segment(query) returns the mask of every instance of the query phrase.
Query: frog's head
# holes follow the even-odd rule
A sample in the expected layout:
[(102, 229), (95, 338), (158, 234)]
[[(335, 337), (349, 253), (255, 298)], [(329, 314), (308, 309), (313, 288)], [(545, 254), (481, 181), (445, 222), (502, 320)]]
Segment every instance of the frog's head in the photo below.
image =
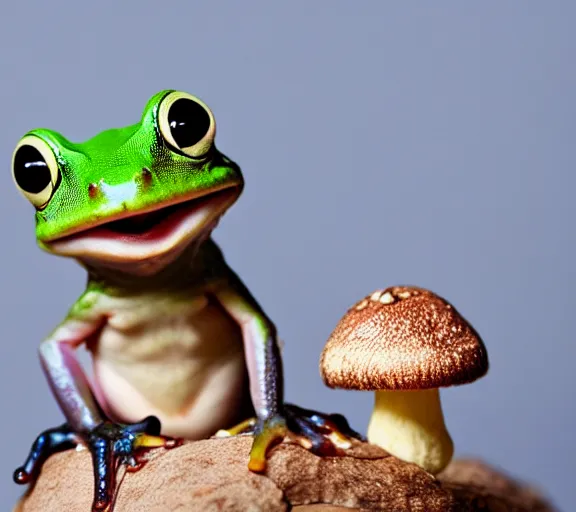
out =
[(171, 261), (194, 241), (206, 236), (214, 227), (220, 217), (236, 200), (244, 187), (240, 168), (217, 150), (214, 143), (215, 121), (212, 112), (200, 99), (183, 92), (168, 90), (154, 95), (146, 105), (140, 123), (131, 126), (105, 131), (82, 143), (72, 143), (56, 132), (44, 129), (31, 130), (20, 140), (13, 154), (12, 167), (13, 177), (17, 187), (36, 209), (36, 234), (39, 245), (48, 252), (111, 265), (160, 267)]

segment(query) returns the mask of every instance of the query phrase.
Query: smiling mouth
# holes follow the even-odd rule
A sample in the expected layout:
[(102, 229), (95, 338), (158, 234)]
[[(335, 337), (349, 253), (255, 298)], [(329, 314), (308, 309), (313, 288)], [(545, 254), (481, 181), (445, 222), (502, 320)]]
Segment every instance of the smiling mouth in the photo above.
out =
[(198, 198), (200, 199), (191, 200), (185, 203), (174, 204), (151, 212), (135, 215), (105, 223), (103, 227), (118, 234), (133, 235), (141, 235), (153, 232), (154, 228), (158, 227), (163, 221), (169, 221), (171, 216), (187, 207), (192, 207), (199, 206), (202, 202), (207, 200), (207, 198)]
[(221, 190), (201, 197), (173, 204), (148, 212), (132, 215), (108, 222), (83, 232), (86, 234), (93, 230), (99, 234), (126, 240), (130, 239), (132, 242), (158, 240), (169, 234), (171, 230), (193, 213), (208, 210), (221, 199), (230, 194), (230, 189)]
[(240, 189), (236, 186), (229, 186), (222, 189), (209, 192), (204, 195), (181, 200), (171, 204), (163, 205), (142, 213), (124, 214), (114, 219), (93, 224), (85, 228), (67, 234), (62, 237), (44, 242), (51, 251), (65, 256), (86, 257), (111, 261), (139, 261), (161, 256), (198, 238), (213, 228), (221, 215), (237, 198)]

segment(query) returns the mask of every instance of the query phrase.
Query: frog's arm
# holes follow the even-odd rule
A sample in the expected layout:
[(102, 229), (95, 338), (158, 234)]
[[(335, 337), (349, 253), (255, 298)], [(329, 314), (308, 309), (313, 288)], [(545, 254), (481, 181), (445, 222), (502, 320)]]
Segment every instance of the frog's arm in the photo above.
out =
[(228, 269), (227, 278), (223, 284), (215, 289), (214, 296), (228, 313), (237, 323), (241, 329), (250, 384), (250, 393), (255, 411), (258, 418), (264, 421), (280, 414), (283, 401), (283, 371), (278, 339), (275, 326), (246, 287), (239, 278), (232, 270)]
[(136, 457), (136, 449), (175, 445), (174, 440), (161, 436), (159, 419), (151, 416), (134, 425), (121, 425), (113, 423), (105, 418), (93, 394), (87, 378), (74, 352), (83, 343), (97, 335), (107, 320), (107, 315), (94, 306), (99, 293), (87, 291), (72, 308), (66, 318), (39, 347), (41, 364), (53, 393), (67, 421), (59, 427), (46, 430), (37, 437), (24, 464), (14, 472), (15, 483), (24, 484), (32, 481), (37, 477), (44, 462), (54, 453), (72, 448), (82, 443), (89, 449), (92, 456), (95, 483), (94, 492), (93, 511), (107, 510), (114, 497), (116, 489), (115, 473), (118, 461), (139, 467), (139, 462)]
[(258, 421), (257, 432), (250, 456), (249, 469), (262, 472), (266, 465), (266, 454), (269, 447), (283, 439), (287, 432), (283, 408), (283, 369), (279, 343), (275, 326), (240, 279), (230, 268), (226, 268), (226, 278), (213, 289), (213, 295), (222, 306), (241, 328), (250, 385), (250, 394)]
[(71, 429), (79, 433), (85, 433), (89, 432), (102, 422), (103, 418), (96, 402), (87, 378), (75, 354), (75, 350), (88, 339), (96, 334), (106, 321), (105, 317), (92, 310), (87, 310), (80, 307), (82, 299), (72, 308), (67, 317), (40, 346), (39, 350), (42, 367), (52, 391)]
[(90, 302), (90, 292), (86, 292), (71, 309), (64, 321), (40, 344), (39, 353), (41, 365), (51, 389), (66, 419), (66, 423), (59, 427), (46, 430), (37, 437), (24, 464), (14, 472), (14, 480), (20, 484), (25, 484), (37, 478), (44, 461), (54, 453), (72, 448), (82, 441), (83, 437), (103, 422), (102, 415), (93, 395), (87, 378), (74, 353), (80, 344), (95, 335), (105, 320), (104, 315), (96, 314), (96, 310)]
[(337, 414), (325, 414), (284, 403), (284, 391), (283, 368), (280, 350), (281, 343), (278, 338), (275, 326), (240, 279), (215, 252), (205, 252), (211, 256), (211, 271), (215, 280), (209, 286), (211, 294), (237, 323), (241, 329), (250, 384), (250, 393), (257, 418), (248, 419), (228, 430), (221, 431), (216, 435), (255, 434), (248, 466), (250, 470), (260, 472), (265, 471), (268, 449), (288, 436), (306, 448), (318, 454), (334, 455), (349, 447), (351, 438), (363, 438), (358, 433), (351, 429), (345, 418)]

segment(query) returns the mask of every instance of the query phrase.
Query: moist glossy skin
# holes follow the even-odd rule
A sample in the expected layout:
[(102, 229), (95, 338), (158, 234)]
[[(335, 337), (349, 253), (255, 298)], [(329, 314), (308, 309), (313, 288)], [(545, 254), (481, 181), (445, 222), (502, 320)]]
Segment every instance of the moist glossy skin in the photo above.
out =
[[(338, 430), (329, 417), (283, 403), (282, 367), (275, 326), (227, 263), (210, 235), (223, 213), (233, 204), (244, 188), (240, 168), (215, 148), (215, 116), (201, 100), (183, 92), (166, 90), (155, 95), (148, 101), (139, 124), (106, 131), (78, 145), (47, 129), (31, 130), (18, 144), (13, 157), (13, 176), (17, 187), (36, 209), (36, 235), (40, 247), (54, 254), (75, 258), (89, 273), (86, 289), (59, 325), (40, 345), (40, 356), (45, 375), (67, 421), (63, 426), (43, 432), (37, 439), (25, 464), (14, 473), (17, 483), (26, 483), (36, 478), (44, 460), (53, 453), (83, 443), (92, 451), (96, 487), (93, 510), (109, 510), (115, 493), (115, 467), (117, 462), (139, 467), (138, 448), (168, 445), (166, 435), (195, 439), (208, 436), (256, 413), (249, 424), (255, 437), (248, 468), (263, 472), (268, 448), (288, 434), (288, 417), (291, 431), (318, 453), (334, 448), (330, 440)], [(75, 349), (84, 343), (93, 354), (95, 380), (91, 385), (76, 358)], [(240, 433), (248, 425), (244, 422), (235, 430)]]
[[(75, 376), (62, 360), (61, 345), (75, 346), (88, 340), (94, 356), (95, 390), (100, 405), (110, 417), (123, 421), (136, 421), (152, 413), (161, 419), (165, 434), (198, 438), (230, 424), (235, 419), (244, 391), (246, 368), (244, 360), (242, 331), (230, 312), (210, 298), (222, 290), (234, 289), (234, 278), (214, 244), (208, 237), (215, 222), (240, 193), (244, 182), (239, 168), (214, 148), (214, 117), (204, 103), (183, 93), (164, 91), (154, 96), (146, 105), (140, 123), (124, 128), (108, 130), (83, 143), (74, 144), (57, 133), (44, 129), (30, 131), (19, 146), (31, 144), (42, 153), (51, 151), (58, 166), (52, 172), (48, 201), (36, 209), (36, 235), (41, 248), (57, 254), (76, 257), (90, 270), (87, 290), (62, 324), (41, 347), (42, 362), (68, 419), (85, 429), (87, 417), (98, 417), (91, 407), (78, 407), (73, 393)], [(172, 98), (201, 107), (179, 112), (186, 122), (202, 125), (192, 131), (200, 141), (182, 151), (172, 145), (176, 142), (170, 131), (169, 118), (160, 106)], [(201, 200), (196, 222), (180, 236), (169, 235), (184, 223), (180, 217)], [(34, 168), (25, 171), (14, 165), (16, 185), (30, 181)], [(272, 324), (260, 312), (255, 323)], [(239, 304), (246, 300), (234, 292), (229, 292)], [(77, 322), (82, 322), (82, 336), (74, 330)], [(166, 206), (176, 205), (171, 216), (166, 214)], [(265, 415), (269, 406), (256, 399)], [(251, 338), (251, 343), (268, 343)], [(148, 218), (133, 214), (149, 213)]]

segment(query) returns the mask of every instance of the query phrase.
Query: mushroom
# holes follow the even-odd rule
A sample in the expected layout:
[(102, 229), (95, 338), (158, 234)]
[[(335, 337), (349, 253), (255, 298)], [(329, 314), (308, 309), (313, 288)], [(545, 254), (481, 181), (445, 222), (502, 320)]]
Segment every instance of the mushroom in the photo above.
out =
[(332, 388), (375, 391), (375, 403), (367, 431), (368, 441), (381, 447), (398, 458), (418, 465), (432, 474), (437, 474), (450, 463), (454, 450), (453, 442), (446, 428), (440, 400), (439, 388), (469, 383), (485, 375), (489, 366), (486, 348), (478, 333), (447, 301), (427, 289), (408, 286), (397, 286), (377, 291), (357, 303), (349, 309), (331, 334), (322, 353), (320, 364), (320, 373), (325, 384)]

